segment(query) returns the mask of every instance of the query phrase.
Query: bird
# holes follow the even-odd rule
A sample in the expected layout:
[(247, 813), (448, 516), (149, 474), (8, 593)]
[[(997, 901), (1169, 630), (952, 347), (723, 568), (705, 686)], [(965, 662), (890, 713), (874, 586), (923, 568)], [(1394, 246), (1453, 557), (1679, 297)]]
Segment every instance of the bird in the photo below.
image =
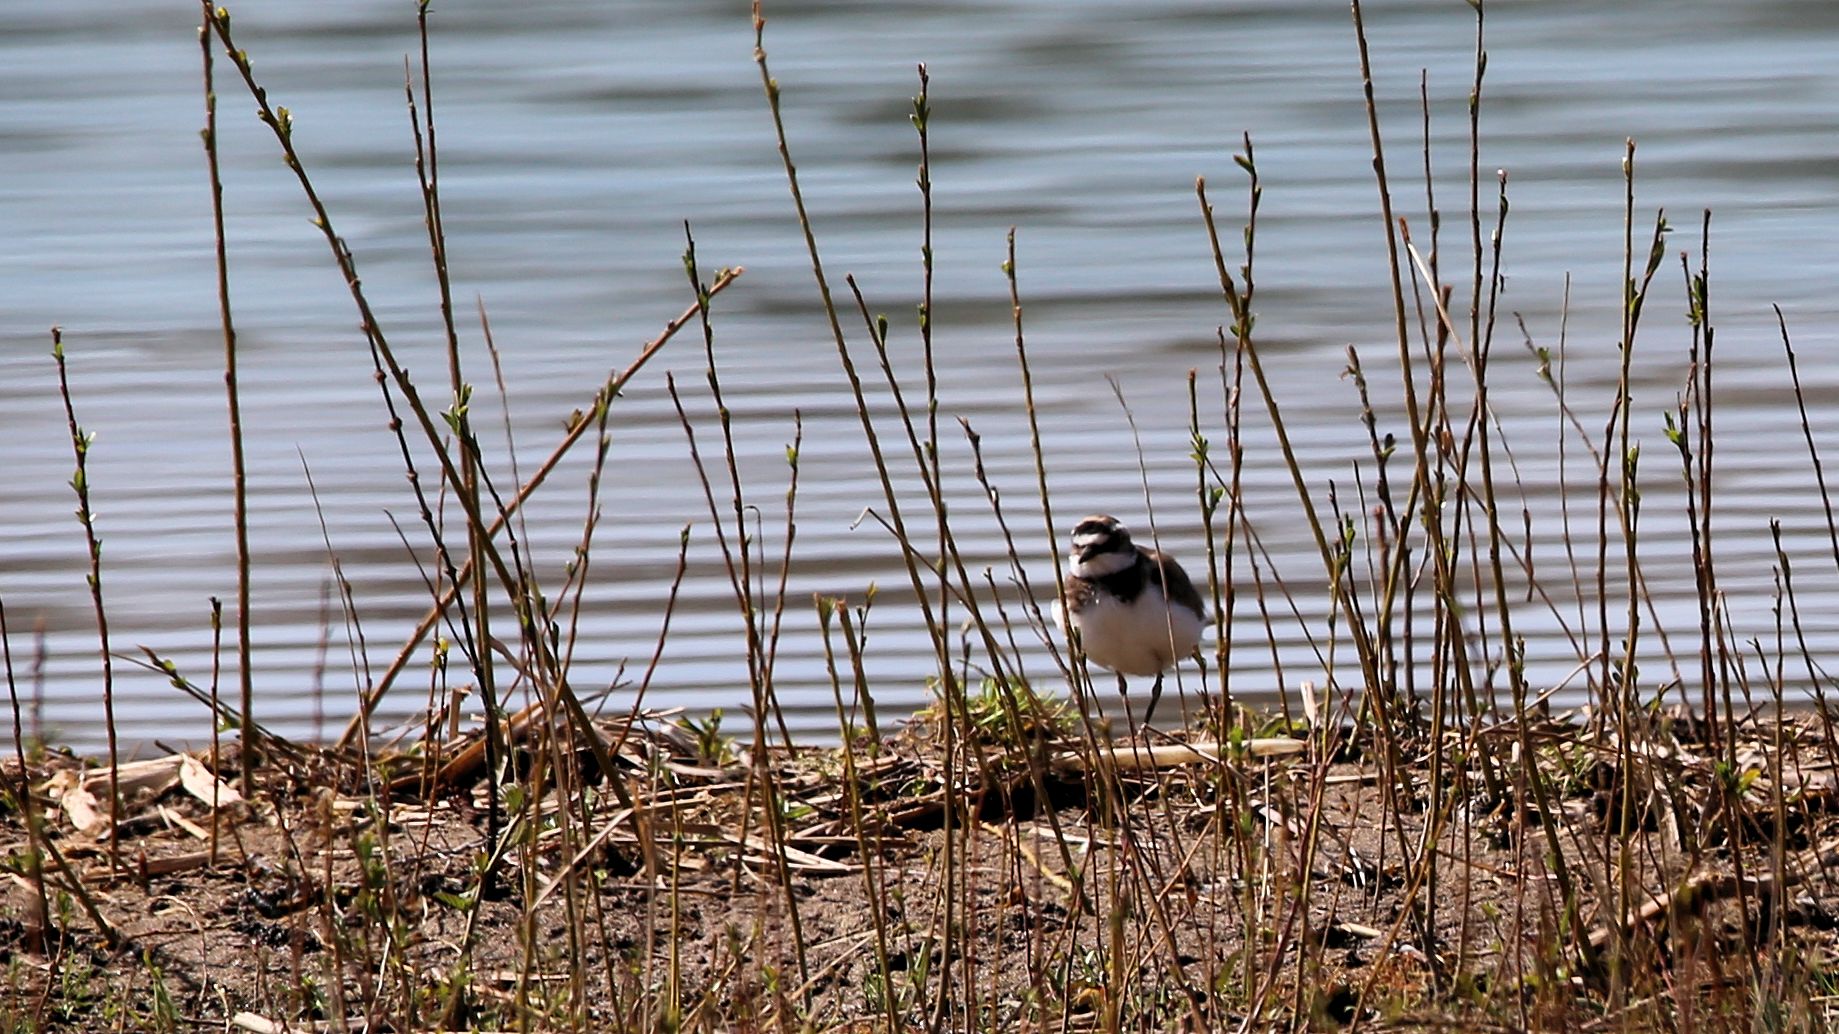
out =
[(1086, 657), (1116, 674), (1120, 694), (1128, 694), (1126, 676), (1156, 676), (1142, 724), (1147, 727), (1160, 697), (1165, 671), (1196, 650), (1209, 612), (1180, 563), (1157, 550), (1134, 544), (1127, 526), (1111, 515), (1095, 514), (1081, 519), (1071, 531), (1070, 569), (1055, 608), (1061, 627), (1077, 632)]

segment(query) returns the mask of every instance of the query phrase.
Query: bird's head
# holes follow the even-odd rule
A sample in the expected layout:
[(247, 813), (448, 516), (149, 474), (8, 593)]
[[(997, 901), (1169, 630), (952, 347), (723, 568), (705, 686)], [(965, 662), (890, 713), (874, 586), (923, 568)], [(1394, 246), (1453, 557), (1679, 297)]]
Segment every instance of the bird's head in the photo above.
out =
[(1136, 551), (1128, 529), (1114, 517), (1107, 515), (1092, 515), (1082, 519), (1073, 527), (1071, 556), (1073, 573), (1081, 577), (1100, 577), (1121, 570), (1136, 561)]

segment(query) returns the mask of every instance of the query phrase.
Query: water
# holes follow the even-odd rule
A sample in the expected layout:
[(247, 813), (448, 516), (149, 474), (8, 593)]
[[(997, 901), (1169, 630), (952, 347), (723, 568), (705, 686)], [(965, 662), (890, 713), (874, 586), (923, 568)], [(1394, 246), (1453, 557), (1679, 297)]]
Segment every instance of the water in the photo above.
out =
[[(1204, 174), (1231, 248), (1243, 215), (1240, 132), (1252, 133), (1265, 188), (1258, 238), (1258, 332), (1312, 485), (1351, 495), (1364, 449), (1343, 350), (1357, 344), (1382, 399), (1397, 399), (1385, 257), (1351, 26), (1343, 4), (1007, 3), (993, 5), (769, 4), (768, 46), (823, 254), (838, 288), (847, 271), (892, 323), (898, 364), (918, 388), (919, 206), (909, 105), (920, 61), (932, 72), (938, 370), (954, 526), (973, 566), (1009, 578), (956, 418), (973, 422), (1036, 580), (1051, 578), (1036, 505), (1002, 262), (1006, 229), (1017, 227), (1019, 273), (1057, 516), (1109, 509), (1144, 528), (1143, 477), (1109, 375), (1132, 402), (1163, 544), (1201, 566), (1183, 379), (1198, 367), (1206, 418), (1221, 443), (1215, 328), (1225, 320), (1193, 188)], [(482, 428), (499, 427), (473, 299), (490, 310), (523, 471), (549, 453), (566, 415), (691, 299), (679, 260), (688, 219), (704, 264), (748, 267), (716, 304), (716, 349), (750, 501), (760, 508), (769, 554), (783, 547), (784, 447), (804, 422), (798, 531), (778, 680), (790, 726), (814, 739), (835, 729), (810, 594), (885, 589), (871, 617), (870, 669), (879, 704), (895, 712), (923, 703), (930, 661), (889, 536), (857, 515), (882, 501), (815, 291), (776, 153), (745, 14), (728, 2), (518, 6), (452, 0), (433, 14), (436, 108), (452, 269)], [(1839, 644), (1835, 581), (1770, 305), (1780, 303), (1796, 335), (1816, 433), (1833, 444), (1839, 170), (1829, 147), (1839, 106), (1839, 9), (1781, 0), (1740, 5), (1513, 3), (1489, 7), (1481, 191), (1491, 212), (1496, 168), (1511, 176), (1493, 404), (1521, 466), (1541, 577), (1564, 586), (1553, 407), (1508, 313), (1555, 347), (1569, 279), (1568, 386), (1586, 428), (1599, 435), (1615, 380), (1624, 138), (1637, 138), (1640, 222), (1664, 207), (1677, 230), (1655, 285), (1634, 382), (1650, 592), (1691, 672), (1692, 588), (1674, 457), (1660, 430), (1685, 374), (1680, 250), (1696, 244), (1701, 209), (1713, 209), (1722, 576), (1738, 637), (1772, 641), (1770, 518), (1783, 520), (1807, 632), (1817, 651)], [(22, 693), (42, 682), (46, 728), (81, 747), (100, 743), (100, 670), (47, 327), (63, 326), (80, 421), (97, 436), (90, 462), (114, 648), (150, 647), (209, 680), (208, 598), (235, 599), (220, 359), (194, 11), (184, 4), (91, 3), (0, 10), (0, 581)], [(430, 562), (344, 286), (233, 69), (220, 62), (221, 129), (249, 461), (259, 713), (291, 736), (337, 732), (362, 677), (330, 579), (327, 541), (352, 584), (371, 669), (391, 659), (427, 595), (391, 515)], [(361, 269), (382, 323), (431, 399), (446, 378), (402, 87), (413, 6), (342, 2), (235, 5), (235, 28), (271, 98), (295, 112), (295, 139)], [(657, 637), (682, 525), (693, 524), (689, 569), (648, 702), (735, 711), (747, 698), (739, 618), (663, 378), (676, 374), (707, 457), (719, 451), (697, 335), (684, 334), (619, 401), (572, 678), (584, 692), (642, 674)], [(1399, 214), (1425, 239), (1418, 77), (1427, 69), (1445, 269), (1466, 262), (1466, 115), (1475, 25), (1462, 4), (1377, 3), (1367, 12)], [(1284, 682), (1324, 678), (1308, 637), (1323, 638), (1320, 567), (1261, 412), (1248, 408), (1247, 506), (1304, 620), (1270, 589)], [(587, 511), (585, 453), (567, 460), (529, 513), (527, 534), (547, 583), (558, 586)], [(209, 723), (161, 678), (117, 664), (117, 706), (130, 742), (198, 742)], [(1579, 610), (1519, 607), (1537, 686), (1575, 665)], [(1593, 535), (1594, 473), (1574, 438), (1565, 474), (1580, 542)], [(423, 656), (384, 707), (391, 719), (420, 712), (429, 681)], [(1236, 691), (1269, 695), (1279, 677), (1247, 650)], [(498, 480), (511, 484), (500, 433), (489, 434)]]

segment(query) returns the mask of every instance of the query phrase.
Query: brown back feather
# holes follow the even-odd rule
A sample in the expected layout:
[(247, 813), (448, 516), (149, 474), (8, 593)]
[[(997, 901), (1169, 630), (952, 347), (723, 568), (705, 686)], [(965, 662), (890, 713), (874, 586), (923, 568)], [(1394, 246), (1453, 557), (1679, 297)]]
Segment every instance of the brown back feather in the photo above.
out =
[(1154, 549), (1139, 546), (1138, 551), (1145, 563), (1147, 578), (1160, 587), (1165, 596), (1173, 603), (1188, 607), (1205, 617), (1208, 613), (1208, 609), (1183, 568), (1178, 562)]

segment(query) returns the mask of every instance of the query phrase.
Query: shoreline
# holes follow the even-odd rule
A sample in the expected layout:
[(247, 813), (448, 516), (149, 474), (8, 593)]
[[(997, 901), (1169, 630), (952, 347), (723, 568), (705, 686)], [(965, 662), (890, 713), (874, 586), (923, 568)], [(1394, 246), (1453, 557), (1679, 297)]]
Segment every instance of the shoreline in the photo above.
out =
[[(1555, 1025), (1603, 1015), (1613, 998), (1674, 988), (1670, 1005), (1632, 1030), (1750, 1015), (1753, 1004), (1721, 977), (1755, 943), (1811, 965), (1834, 955), (1839, 887), (1826, 873), (1839, 859), (1839, 767), (1829, 716), (1811, 712), (1744, 724), (1713, 753), (1692, 735), (1714, 728), (1680, 714), (1650, 714), (1630, 749), (1575, 717), (1434, 730), (1401, 723), (1390, 746), (1343, 723), (1315, 729), (1242, 713), (1224, 740), (1201, 731), (1108, 741), (1065, 709), (1019, 694), (1013, 715), (969, 699), (947, 744), (937, 709), (878, 742), (753, 753), (690, 722), (597, 721), (592, 740), (530, 723), (513, 740), (514, 779), (500, 785), (500, 852), (487, 854), (492, 825), (477, 735), (422, 757), (397, 752), (370, 759), (278, 742), (265, 752), (251, 800), (236, 795), (234, 747), (223, 754), (219, 783), (195, 754), (123, 764), (120, 866), (110, 875), (106, 770), (54, 752), (29, 767), (33, 800), (45, 822), (43, 883), (24, 865), (33, 844), (17, 809), (0, 816), (10, 887), (0, 938), (10, 985), (0, 1020), (44, 1030), (91, 1030), (123, 1015), (138, 1029), (284, 1030), (766, 1028), (905, 1031), (938, 1007), (1010, 1030), (1125, 1025), (1380, 1023), (1388, 1029), (1459, 1024)], [(1839, 1018), (1831, 998), (1783, 993), (1809, 1022)], [(1541, 779), (1492, 763), (1531, 743)], [(620, 778), (608, 784), (594, 765), (605, 750)], [(1504, 740), (1501, 751), (1475, 751), (1475, 738)], [(15, 787), (18, 758), (0, 765)]]

